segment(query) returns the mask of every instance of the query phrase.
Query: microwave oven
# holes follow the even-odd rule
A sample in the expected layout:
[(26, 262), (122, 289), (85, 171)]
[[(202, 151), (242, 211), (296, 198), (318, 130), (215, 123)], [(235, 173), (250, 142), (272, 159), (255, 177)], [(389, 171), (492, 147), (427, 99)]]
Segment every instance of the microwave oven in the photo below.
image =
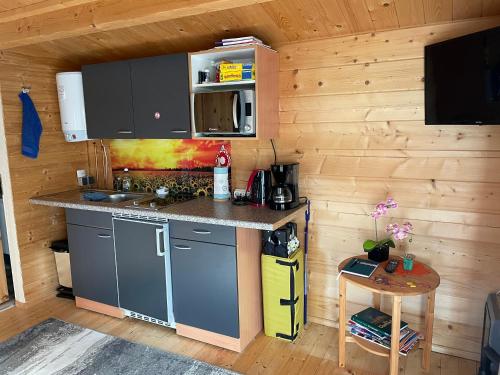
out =
[(255, 90), (251, 89), (243, 89), (239, 90), (217, 91), (193, 93), (191, 97), (192, 120), (194, 132), (197, 136), (210, 137), (254, 137), (256, 132), (255, 95)]

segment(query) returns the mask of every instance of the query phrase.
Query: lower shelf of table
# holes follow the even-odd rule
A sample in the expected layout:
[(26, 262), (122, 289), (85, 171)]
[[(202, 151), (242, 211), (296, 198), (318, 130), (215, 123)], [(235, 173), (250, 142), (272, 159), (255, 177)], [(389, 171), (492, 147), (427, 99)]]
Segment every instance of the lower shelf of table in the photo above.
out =
[(346, 339), (347, 342), (353, 342), (355, 343), (367, 351), (371, 353), (379, 356), (388, 357), (390, 356), (390, 350), (374, 343), (356, 336), (347, 336)]

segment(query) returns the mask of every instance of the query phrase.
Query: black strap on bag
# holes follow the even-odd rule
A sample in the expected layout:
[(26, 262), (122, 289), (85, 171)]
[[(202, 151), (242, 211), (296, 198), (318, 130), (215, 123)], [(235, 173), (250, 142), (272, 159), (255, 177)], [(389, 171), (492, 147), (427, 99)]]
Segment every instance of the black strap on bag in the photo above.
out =
[(282, 333), (276, 333), (276, 337), (286, 339), (292, 341), (296, 339), (298, 335), (299, 329), (299, 323), (295, 324), (295, 313), (296, 307), (295, 307), (299, 300), (299, 296), (295, 298), (295, 277), (293, 268), (295, 267), (297, 272), (299, 269), (299, 263), (297, 259), (293, 262), (288, 262), (280, 260), (276, 260), (276, 263), (280, 265), (288, 266), (290, 270), (290, 299), (280, 299), (280, 306), (291, 306), (291, 325), (290, 336)]

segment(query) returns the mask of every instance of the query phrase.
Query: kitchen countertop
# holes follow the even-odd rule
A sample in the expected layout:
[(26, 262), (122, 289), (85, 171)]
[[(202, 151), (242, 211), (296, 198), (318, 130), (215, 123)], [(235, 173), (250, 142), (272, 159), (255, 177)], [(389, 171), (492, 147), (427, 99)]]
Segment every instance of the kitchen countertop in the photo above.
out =
[[(31, 198), (30, 203), (39, 205), (106, 212), (121, 214), (132, 214), (153, 217), (165, 218), (175, 220), (188, 221), (263, 230), (275, 230), (287, 222), (304, 213), (307, 205), (303, 204), (296, 208), (285, 211), (277, 211), (266, 208), (257, 208), (249, 205), (243, 206), (237, 206), (228, 201), (221, 202), (215, 201), (211, 198), (202, 197), (187, 201), (170, 205), (157, 211), (138, 208), (126, 208), (132, 204), (132, 200), (118, 203), (85, 201), (82, 197), (83, 190), (75, 190)], [(141, 193), (145, 199), (150, 199), (154, 195)], [(102, 192), (113, 193), (109, 191)]]

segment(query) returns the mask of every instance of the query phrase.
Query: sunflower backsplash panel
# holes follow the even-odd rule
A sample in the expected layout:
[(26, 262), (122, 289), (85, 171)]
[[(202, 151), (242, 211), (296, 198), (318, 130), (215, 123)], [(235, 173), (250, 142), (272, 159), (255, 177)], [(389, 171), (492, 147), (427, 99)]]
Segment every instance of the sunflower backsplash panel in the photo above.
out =
[(133, 181), (132, 190), (142, 192), (152, 192), (163, 186), (167, 187), (172, 194), (186, 193), (198, 196), (213, 196), (213, 169), (217, 154), (222, 144), (230, 154), (231, 146), (229, 142), (204, 140), (148, 140), (138, 139), (136, 140), (112, 140), (110, 145), (114, 187), (118, 187), (117, 178), (123, 176), (123, 170), (127, 167)]

